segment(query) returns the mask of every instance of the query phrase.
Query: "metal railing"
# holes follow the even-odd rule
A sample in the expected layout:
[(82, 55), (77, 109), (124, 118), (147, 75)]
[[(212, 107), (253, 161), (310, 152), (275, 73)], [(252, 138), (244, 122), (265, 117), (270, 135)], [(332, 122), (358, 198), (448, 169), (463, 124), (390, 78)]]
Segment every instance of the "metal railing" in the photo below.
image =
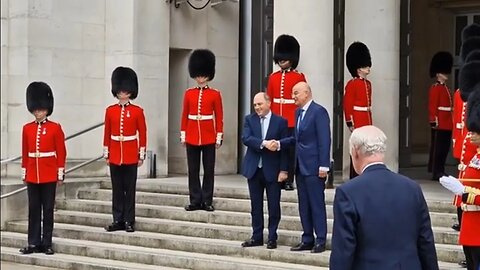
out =
[[(73, 167), (66, 170), (64, 174), (67, 174), (83, 167), (103, 158), (103, 154), (99, 156), (91, 159), (81, 163)], [(85, 129), (68, 136), (65, 139), (65, 141), (76, 137), (86, 133), (99, 127), (104, 125), (104, 122), (102, 122)], [(24, 191), (28, 188), (26, 186), (5, 194), (0, 195), (0, 199), (3, 199), (14, 195)], [(3, 160), (1, 160), (1, 165), (4, 165), (11, 162), (21, 159), (22, 155), (17, 157), (11, 158)]]

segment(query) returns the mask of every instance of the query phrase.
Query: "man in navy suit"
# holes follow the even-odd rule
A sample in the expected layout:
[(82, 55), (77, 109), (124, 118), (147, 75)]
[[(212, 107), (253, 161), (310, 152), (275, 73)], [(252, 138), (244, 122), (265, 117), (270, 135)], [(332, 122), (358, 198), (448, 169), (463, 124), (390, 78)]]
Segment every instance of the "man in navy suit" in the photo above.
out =
[[(299, 244), (291, 248), (291, 251), (311, 250), (312, 253), (319, 253), (325, 251), (326, 236), (327, 232), (325, 198), (324, 192), (325, 188), (325, 182), (329, 170), (330, 162), (330, 148), (331, 144), (329, 115), (325, 108), (313, 101), (311, 89), (306, 82), (299, 82), (292, 88), (292, 96), (295, 102), (298, 107), (296, 111), (296, 124), (294, 137), (290, 137), (279, 141), (279, 145), (283, 147), (295, 142), (296, 156), (296, 173), (299, 210), (300, 217), (303, 229), (302, 240)], [(315, 231), (316, 239), (314, 236)]]
[(390, 171), (383, 163), (386, 150), (386, 136), (381, 130), (373, 126), (364, 126), (353, 131), (350, 138), (350, 151), (354, 169), (359, 175), (336, 189), (334, 204), (334, 221), (330, 269), (337, 270), (405, 269), (414, 270), (439, 270), (429, 213), (421, 188), (417, 183), (406, 177)]
[(242, 247), (246, 247), (259, 246), (263, 245), (264, 213), (263, 215), (263, 197), (264, 191), (266, 188), (269, 215), (268, 226), (269, 233), (268, 238), (267, 249), (275, 249), (277, 246), (277, 230), (281, 215), (280, 204), (280, 200), (281, 188), (280, 183), (286, 180), (288, 176), (288, 148), (277, 149), (275, 141), (285, 138), (288, 133), (288, 129), (287, 120), (270, 112), (270, 98), (262, 92), (255, 95), (253, 102), (255, 112), (245, 117), (245, 122), (242, 134), (242, 141), (244, 145), (248, 147), (243, 163), (242, 170), (242, 175), (248, 179), (248, 184), (251, 201), (251, 210), (253, 233), (251, 239), (242, 243)]

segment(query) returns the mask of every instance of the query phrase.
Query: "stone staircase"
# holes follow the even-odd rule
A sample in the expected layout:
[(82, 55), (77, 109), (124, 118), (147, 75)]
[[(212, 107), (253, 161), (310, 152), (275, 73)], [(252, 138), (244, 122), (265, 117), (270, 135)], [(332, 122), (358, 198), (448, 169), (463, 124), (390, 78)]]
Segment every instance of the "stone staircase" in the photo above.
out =
[[(20, 255), (18, 249), (26, 245), (27, 221), (9, 221), (5, 230), (1, 232), (1, 260), (64, 269), (240, 269), (328, 269), (330, 250), (320, 254), (313, 254), (309, 252), (290, 252), (289, 248), (300, 241), (301, 227), (298, 213), (296, 192), (282, 191), (282, 218), (279, 228), (278, 249), (268, 250), (264, 247), (243, 248), (239, 245), (251, 235), (250, 203), (245, 182), (232, 185), (216, 185), (214, 204), (217, 210), (213, 212), (199, 211), (187, 212), (182, 208), (188, 201), (188, 190), (185, 179), (179, 182), (157, 179), (145, 179), (138, 182), (137, 186), (136, 233), (127, 233), (123, 231), (111, 232), (104, 231), (103, 226), (111, 222), (111, 185), (109, 181), (102, 182), (99, 188), (85, 188), (79, 190), (75, 199), (57, 200), (55, 216), (54, 243), (55, 255), (49, 256), (42, 254)], [(463, 258), (462, 249), (457, 244), (458, 233), (449, 228), (456, 219), (453, 207), (446, 201), (428, 200), (441, 269), (460, 269), (457, 262)], [(327, 247), (329, 247), (333, 222), (332, 205), (334, 190), (326, 190), (328, 225)]]

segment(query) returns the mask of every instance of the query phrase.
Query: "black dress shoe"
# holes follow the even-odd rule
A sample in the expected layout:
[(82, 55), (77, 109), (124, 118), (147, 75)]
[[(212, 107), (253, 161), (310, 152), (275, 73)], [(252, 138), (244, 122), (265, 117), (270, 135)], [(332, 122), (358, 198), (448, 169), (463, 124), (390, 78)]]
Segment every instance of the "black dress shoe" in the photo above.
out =
[(209, 205), (205, 204), (203, 207), (204, 210), (206, 211), (213, 212), (215, 209), (213, 205)]
[(241, 244), (242, 247), (250, 247), (259, 246), (263, 246), (263, 241), (259, 240), (250, 239), (246, 241)]
[(135, 231), (134, 224), (133, 222), (126, 222), (125, 224), (125, 228), (126, 232), (133, 232)]
[(267, 247), (265, 248), (270, 249), (276, 249), (277, 247), (277, 241), (275, 240), (269, 240), (267, 244)]
[(290, 191), (294, 190), (293, 184), (291, 183), (287, 183), (289, 182), (285, 183), (285, 188), (284, 189), (288, 191)]
[(460, 231), (460, 224), (453, 224), (451, 228), (455, 230), (456, 231)]
[(291, 247), (290, 251), (295, 251), (312, 250), (314, 246), (314, 244), (312, 243), (306, 243), (302, 242), (297, 245), (293, 247)]
[(188, 204), (190, 205), (187, 205), (184, 207), (186, 211), (192, 211), (201, 210), (202, 208), (202, 206), (200, 205)]
[(125, 223), (123, 222), (113, 222), (113, 223), (105, 227), (105, 230), (109, 232), (121, 230), (125, 230)]
[(458, 263), (461, 267), (466, 268), (467, 268), (467, 264), (466, 260), (463, 260)]
[(45, 247), (44, 252), (46, 255), (53, 255), (55, 253), (51, 246), (47, 247)]
[(43, 251), (43, 248), (40, 246), (30, 246), (30, 245), (28, 246), (23, 248), (19, 250), (20, 253), (25, 254), (39, 253)]
[(326, 250), (325, 245), (319, 244), (315, 244), (311, 251), (311, 253), (320, 253), (325, 251)]

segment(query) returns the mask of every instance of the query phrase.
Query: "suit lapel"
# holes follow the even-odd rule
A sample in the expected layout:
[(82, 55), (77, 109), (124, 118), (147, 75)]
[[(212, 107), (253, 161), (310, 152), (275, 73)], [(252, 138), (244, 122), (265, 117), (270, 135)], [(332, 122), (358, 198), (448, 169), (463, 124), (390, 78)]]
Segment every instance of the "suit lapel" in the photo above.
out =
[(262, 138), (262, 134), (261, 130), (260, 119), (258, 115), (256, 113), (253, 118), (253, 132), (255, 137), (257, 137)]
[(270, 138), (272, 130), (272, 128), (274, 124), (274, 116), (275, 115), (271, 114), (269, 125), (268, 124), (266, 135), (265, 134), (265, 139)]

